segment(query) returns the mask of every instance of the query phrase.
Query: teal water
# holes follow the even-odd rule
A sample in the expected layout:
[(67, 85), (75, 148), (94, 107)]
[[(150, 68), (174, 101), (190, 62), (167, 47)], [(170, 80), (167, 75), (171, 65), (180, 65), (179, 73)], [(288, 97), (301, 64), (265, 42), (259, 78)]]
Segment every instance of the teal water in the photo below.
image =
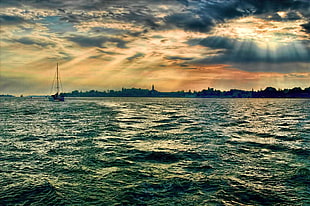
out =
[(46, 101), (45, 99), (9, 98), (1, 98), (0, 104), (0, 205), (291, 205), (310, 205), (310, 99), (184, 99), (162, 98), (81, 98), (67, 99), (64, 103)]

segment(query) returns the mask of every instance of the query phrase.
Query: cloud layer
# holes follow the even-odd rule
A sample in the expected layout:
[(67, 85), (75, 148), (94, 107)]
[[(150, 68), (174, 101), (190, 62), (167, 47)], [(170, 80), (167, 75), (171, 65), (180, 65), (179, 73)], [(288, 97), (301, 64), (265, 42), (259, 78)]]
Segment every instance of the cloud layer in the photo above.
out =
[[(130, 86), (144, 87), (156, 83), (162, 90), (185, 89), (200, 89), (210, 86), (219, 88), (236, 87), (242, 88), (271, 86), (270, 81), (277, 87), (286, 87), (286, 85), (307, 86), (310, 69), (310, 2), (306, 0), (188, 0), (138, 0), (134, 1), (122, 0), (105, 1), (91, 0), (58, 0), (36, 1), (11, 0), (0, 2), (1, 46), (1, 78), (6, 78), (5, 88), (16, 87), (22, 91), (23, 86), (12, 80), (10, 85), (11, 74), (18, 72), (20, 77), (31, 78), (37, 82), (41, 72), (32, 71), (32, 65), (38, 65), (44, 74), (53, 68), (56, 61), (60, 61), (67, 79), (68, 88), (116, 88)], [(239, 72), (244, 77), (244, 81), (234, 76)], [(101, 81), (108, 76), (112, 81)], [(33, 92), (45, 92), (39, 89)]]

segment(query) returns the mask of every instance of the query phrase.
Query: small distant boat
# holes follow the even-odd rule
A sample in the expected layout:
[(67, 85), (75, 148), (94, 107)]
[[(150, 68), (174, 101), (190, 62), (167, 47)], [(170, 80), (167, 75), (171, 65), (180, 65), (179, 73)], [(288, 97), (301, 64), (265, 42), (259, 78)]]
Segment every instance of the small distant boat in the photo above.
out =
[(50, 101), (54, 101), (63, 102), (65, 100), (64, 96), (60, 93), (60, 89), (61, 83), (59, 73), (58, 63), (57, 62), (56, 73), (56, 80), (54, 79), (52, 86), (52, 90), (56, 89), (56, 93), (50, 96), (49, 99)]

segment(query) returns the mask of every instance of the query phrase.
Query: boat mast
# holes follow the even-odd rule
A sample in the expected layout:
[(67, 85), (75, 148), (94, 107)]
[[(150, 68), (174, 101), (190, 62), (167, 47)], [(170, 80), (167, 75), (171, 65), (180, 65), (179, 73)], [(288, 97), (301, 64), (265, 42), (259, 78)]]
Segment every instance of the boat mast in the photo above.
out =
[(57, 65), (56, 76), (56, 84), (57, 94), (59, 94), (59, 74), (58, 67), (58, 63), (57, 61)]

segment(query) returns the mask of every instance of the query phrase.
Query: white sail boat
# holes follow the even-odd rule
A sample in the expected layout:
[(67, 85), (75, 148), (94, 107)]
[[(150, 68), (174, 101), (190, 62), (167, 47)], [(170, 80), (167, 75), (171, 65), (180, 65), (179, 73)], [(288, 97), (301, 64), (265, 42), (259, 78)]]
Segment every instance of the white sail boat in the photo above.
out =
[(64, 97), (60, 92), (60, 87), (61, 83), (59, 73), (58, 63), (57, 62), (56, 73), (56, 82), (55, 80), (55, 79), (54, 79), (52, 87), (52, 90), (56, 89), (56, 93), (50, 96), (49, 99), (51, 101), (64, 101)]

